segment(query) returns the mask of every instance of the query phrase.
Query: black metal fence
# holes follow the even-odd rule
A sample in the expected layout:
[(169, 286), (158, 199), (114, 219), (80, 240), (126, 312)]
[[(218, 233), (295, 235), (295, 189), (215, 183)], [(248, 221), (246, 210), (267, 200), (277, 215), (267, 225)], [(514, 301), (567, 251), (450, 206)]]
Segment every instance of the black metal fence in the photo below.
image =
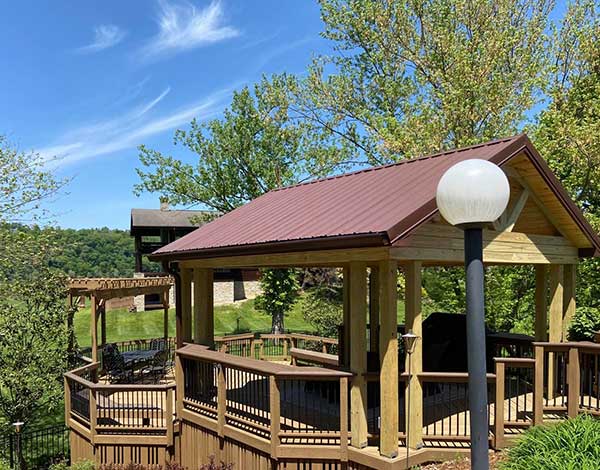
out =
[(50, 426), (31, 430), (24, 429), (20, 433), (14, 432), (0, 435), (0, 459), (9, 464), (11, 468), (23, 470), (45, 470), (53, 463), (69, 460), (69, 429), (63, 424)]

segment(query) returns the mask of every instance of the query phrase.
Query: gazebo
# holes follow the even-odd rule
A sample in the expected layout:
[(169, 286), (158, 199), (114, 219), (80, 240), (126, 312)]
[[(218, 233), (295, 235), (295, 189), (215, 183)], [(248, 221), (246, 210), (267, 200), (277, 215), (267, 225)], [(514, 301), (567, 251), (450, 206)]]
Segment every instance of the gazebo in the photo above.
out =
[[(174, 452), (182, 466), (196, 466), (212, 454), (241, 468), (398, 468), (453, 456), (468, 448), (469, 435), (465, 373), (443, 373), (423, 370), (423, 342), (418, 339), (413, 353), (405, 357), (399, 353), (397, 311), (398, 269), (405, 275), (405, 328), (422, 337), (421, 272), (428, 266), (460, 266), (463, 262), (463, 232), (447, 224), (439, 214), (435, 202), (436, 185), (444, 172), (457, 162), (477, 157), (498, 164), (510, 179), (511, 195), (507, 211), (484, 231), (484, 262), (488, 265), (535, 265), (535, 357), (497, 358), (495, 372), (488, 376), (490, 387), (490, 445), (502, 448), (511, 438), (505, 434), (543, 421), (545, 412), (550, 409), (571, 414), (578, 412), (579, 374), (579, 349), (565, 342), (565, 328), (575, 311), (576, 266), (580, 258), (595, 256), (600, 248), (600, 239), (524, 134), (487, 143), (274, 190), (156, 251), (151, 257), (175, 277), (177, 334), (176, 376), (179, 447)], [(342, 268), (344, 284), (344, 310), (338, 365), (334, 368), (329, 357), (318, 368), (271, 363), (211, 350), (214, 346), (213, 275), (215, 268), (322, 267)], [(376, 352), (376, 367), (368, 367), (368, 353)], [(527, 370), (531, 379), (520, 381), (525, 376), (510, 371)], [(505, 384), (522, 383), (515, 392)], [(405, 459), (403, 447), (409, 448), (409, 461)]]

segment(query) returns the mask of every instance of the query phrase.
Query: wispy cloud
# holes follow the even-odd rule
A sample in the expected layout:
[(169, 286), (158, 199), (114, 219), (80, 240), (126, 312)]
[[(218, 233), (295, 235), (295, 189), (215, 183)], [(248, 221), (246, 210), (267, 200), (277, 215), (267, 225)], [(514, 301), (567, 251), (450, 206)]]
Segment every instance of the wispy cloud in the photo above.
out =
[(232, 92), (230, 88), (218, 91), (202, 99), (174, 111), (161, 114), (154, 113), (156, 106), (170, 93), (170, 88), (166, 88), (155, 98), (132, 108), (118, 116), (88, 124), (65, 132), (56, 142), (38, 149), (41, 156), (53, 165), (63, 166), (87, 159), (116, 152), (122, 150), (134, 148), (143, 143), (144, 139), (181, 126), (188, 123), (194, 118), (201, 120), (210, 118), (215, 116), (222, 110), (225, 98)]
[(238, 36), (240, 32), (235, 28), (225, 24), (225, 17), (223, 8), (220, 0), (212, 0), (210, 4), (204, 8), (198, 10), (192, 3), (171, 3), (167, 0), (160, 0), (158, 20), (159, 31), (157, 35), (148, 42), (142, 50), (142, 55), (146, 58), (168, 55), (195, 48), (204, 46)]
[(126, 34), (125, 32), (117, 26), (108, 24), (109, 25), (101, 25), (94, 28), (94, 41), (90, 44), (76, 49), (76, 52), (83, 54), (88, 54), (98, 52), (114, 46), (121, 42), (124, 38)]

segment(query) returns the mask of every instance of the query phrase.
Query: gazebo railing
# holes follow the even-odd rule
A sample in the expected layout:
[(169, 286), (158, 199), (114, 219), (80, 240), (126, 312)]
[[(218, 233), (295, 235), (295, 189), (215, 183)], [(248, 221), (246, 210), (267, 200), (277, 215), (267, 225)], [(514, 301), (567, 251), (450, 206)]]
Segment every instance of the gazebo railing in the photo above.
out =
[(300, 442), (322, 448), (332, 446), (328, 451), (336, 453), (340, 459), (348, 443), (348, 381), (352, 374), (336, 370), (313, 367), (297, 367), (246, 358), (241, 358), (193, 345), (178, 350), (176, 361), (178, 383), (184, 384), (183, 392), (178, 397), (178, 407), (184, 418), (198, 416), (221, 436), (235, 433), (236, 428), (253, 434), (260, 449), (267, 445), (272, 456), (285, 457), (288, 446)]

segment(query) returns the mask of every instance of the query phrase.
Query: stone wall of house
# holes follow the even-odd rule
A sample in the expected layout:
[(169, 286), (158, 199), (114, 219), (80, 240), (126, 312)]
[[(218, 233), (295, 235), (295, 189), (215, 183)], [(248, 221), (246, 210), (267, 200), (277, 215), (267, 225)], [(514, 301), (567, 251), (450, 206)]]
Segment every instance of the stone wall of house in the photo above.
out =
[[(248, 299), (253, 299), (260, 294), (260, 285), (258, 280), (239, 280), (229, 281), (215, 281), (213, 294), (215, 305), (225, 305)], [(144, 311), (145, 307), (144, 298), (143, 294), (133, 297), (133, 304), (136, 312)], [(169, 293), (169, 300), (171, 309), (175, 307), (175, 290), (173, 286)], [(135, 273), (133, 277), (143, 277), (143, 273)], [(192, 284), (192, 293), (193, 291), (193, 282)]]

